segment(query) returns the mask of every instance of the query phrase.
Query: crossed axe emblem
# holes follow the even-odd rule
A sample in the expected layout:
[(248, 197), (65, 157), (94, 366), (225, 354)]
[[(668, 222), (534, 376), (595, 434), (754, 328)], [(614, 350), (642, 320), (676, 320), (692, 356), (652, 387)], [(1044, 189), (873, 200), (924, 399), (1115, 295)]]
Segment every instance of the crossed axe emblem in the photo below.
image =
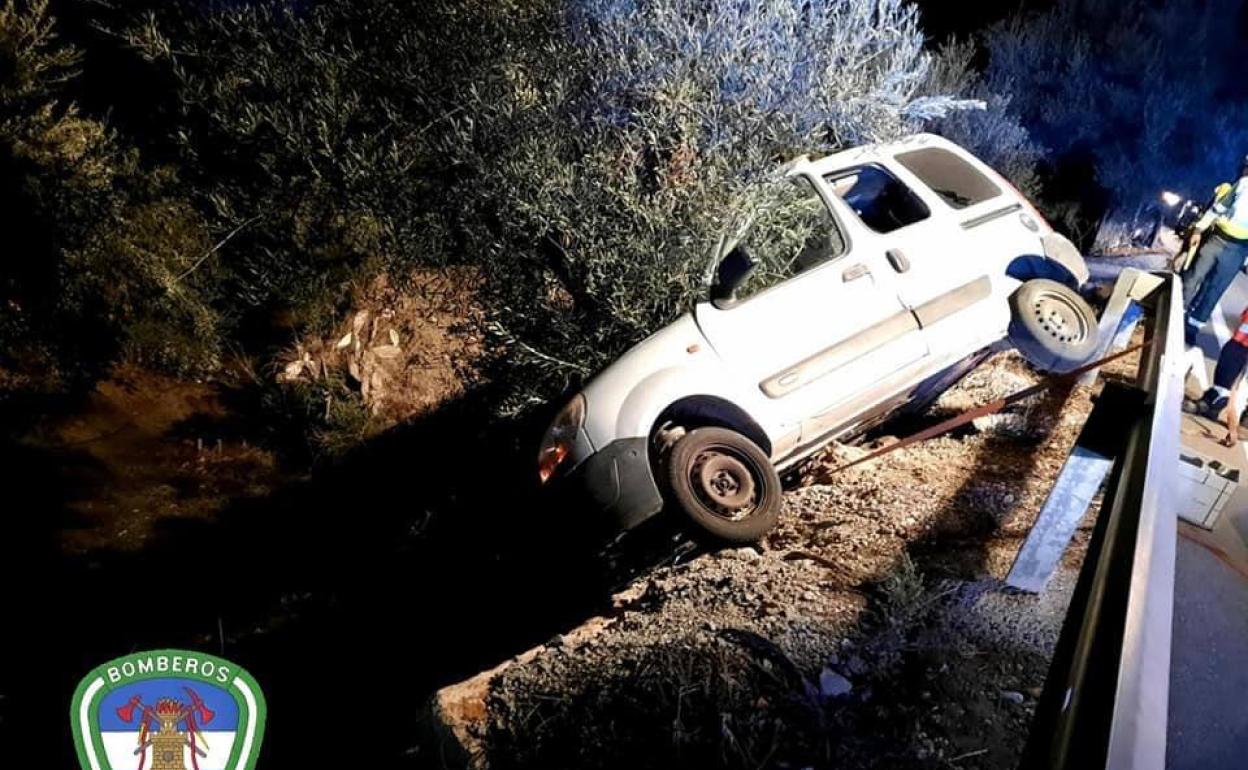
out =
[(197, 725), (210, 723), (216, 715), (190, 687), (183, 687), (190, 699), (189, 705), (170, 698), (159, 698), (154, 705), (145, 704), (137, 693), (115, 711), (119, 719), (128, 724), (134, 721), (137, 715), (140, 730), (139, 745), (133, 754), (140, 755), (138, 770), (143, 770), (147, 749), (153, 743), (148, 737), (149, 722), (154, 720), (158, 724), (171, 722), (175, 724), (185, 719), (188, 737), (185, 744), (192, 749), (191, 759), (193, 767), (198, 770), (196, 755), (207, 757), (208, 753), (197, 745), (197, 738), (202, 742), (202, 736)]

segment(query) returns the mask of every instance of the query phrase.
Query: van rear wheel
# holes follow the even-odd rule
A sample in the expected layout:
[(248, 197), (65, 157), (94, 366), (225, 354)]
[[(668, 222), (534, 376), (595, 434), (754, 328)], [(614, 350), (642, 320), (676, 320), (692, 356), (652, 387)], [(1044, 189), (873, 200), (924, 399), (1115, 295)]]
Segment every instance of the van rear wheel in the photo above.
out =
[(777, 525), (781, 506), (782, 488), (778, 474), (765, 453), (749, 439), (731, 430), (714, 426), (692, 430), (673, 446), (667, 464), (669, 487), (677, 505), (699, 529), (719, 540), (734, 543), (754, 543)]
[(1071, 371), (1088, 362), (1098, 349), (1099, 335), (1098, 322), (1094, 311), (1078, 293), (1063, 284), (1047, 279), (1036, 279), (1024, 282), (1010, 298), (1012, 316), (1009, 328), (1009, 340), (1032, 364), (1045, 371), (1059, 374)]

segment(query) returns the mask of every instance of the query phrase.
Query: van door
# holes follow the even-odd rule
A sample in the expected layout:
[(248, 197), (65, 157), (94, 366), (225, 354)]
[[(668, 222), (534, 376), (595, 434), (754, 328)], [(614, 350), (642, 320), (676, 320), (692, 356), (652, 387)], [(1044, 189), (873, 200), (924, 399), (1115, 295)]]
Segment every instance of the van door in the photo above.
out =
[(966, 355), (1000, 336), (993, 302), (994, 291), (991, 266), (969, 247), (968, 239), (956, 216), (932, 198), (926, 198), (900, 177), (898, 171), (882, 161), (827, 173), (823, 180), (873, 234), (887, 273), (893, 278), (901, 302), (913, 312), (922, 330), (929, 354), (937, 361), (952, 355)]
[(1010, 263), (1018, 257), (1030, 257), (1038, 261), (1046, 253), (1041, 234), (1044, 229), (1039, 215), (1017, 191), (994, 171), (959, 148), (932, 144), (898, 152), (894, 157), (897, 174), (927, 200), (936, 217), (951, 221), (958, 231), (950, 237), (960, 237), (959, 259), (977, 264), (979, 273), (986, 274), (995, 286), (996, 301), (984, 303), (984, 314), (969, 323), (980, 324), (1004, 334), (1011, 316), (1005, 299), (1014, 289), (1006, 275)]
[(794, 176), (785, 201), (762, 211), (741, 242), (758, 264), (755, 274), (730, 302), (700, 304), (695, 315), (704, 335), (742, 387), (760, 395), (756, 406), (764, 413), (772, 437), (796, 430), (804, 419), (867, 388), (882, 377), (924, 357), (925, 349), (916, 321), (898, 297), (896, 285), (883, 254), (858, 249), (851, 241), (852, 233), (841, 226), (809, 178)]

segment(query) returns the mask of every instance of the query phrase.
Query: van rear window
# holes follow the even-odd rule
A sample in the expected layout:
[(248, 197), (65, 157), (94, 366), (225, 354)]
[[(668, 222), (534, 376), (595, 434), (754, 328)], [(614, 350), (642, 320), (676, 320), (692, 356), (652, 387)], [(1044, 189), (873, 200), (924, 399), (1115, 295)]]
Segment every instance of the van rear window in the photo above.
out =
[(952, 208), (963, 209), (999, 196), (1002, 192), (1001, 188), (990, 179), (954, 153), (940, 148), (925, 148), (897, 154), (895, 159), (930, 188)]

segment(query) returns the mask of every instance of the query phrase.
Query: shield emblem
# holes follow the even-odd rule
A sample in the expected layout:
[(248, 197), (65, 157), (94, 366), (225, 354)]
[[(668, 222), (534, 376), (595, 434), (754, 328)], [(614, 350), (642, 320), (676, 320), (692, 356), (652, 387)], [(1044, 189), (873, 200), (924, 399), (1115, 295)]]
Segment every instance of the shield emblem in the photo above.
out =
[(79, 684), (71, 705), (71, 719), (78, 757), (83, 770), (252, 770), (258, 755), (265, 723), (265, 699), (255, 679), (235, 663), (203, 653), (180, 650), (161, 650), (133, 654), (107, 662), (90, 672)]

